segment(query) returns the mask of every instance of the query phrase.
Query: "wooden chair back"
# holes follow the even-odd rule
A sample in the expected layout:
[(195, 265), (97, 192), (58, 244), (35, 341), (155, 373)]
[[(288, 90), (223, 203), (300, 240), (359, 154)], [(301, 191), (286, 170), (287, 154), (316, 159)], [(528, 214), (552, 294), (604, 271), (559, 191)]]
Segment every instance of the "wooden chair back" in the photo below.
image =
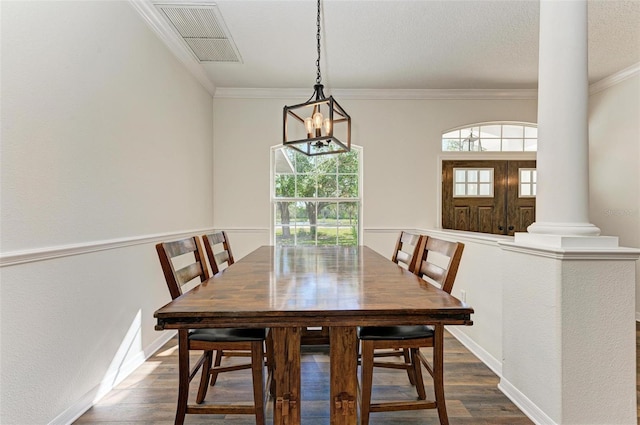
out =
[(446, 293), (451, 293), (455, 280), (464, 248), (464, 244), (460, 242), (453, 242), (435, 238), (430, 236), (423, 236), (417, 255), (414, 273), (422, 277), (437, 283)]
[(217, 274), (225, 263), (227, 267), (235, 263), (226, 232), (222, 231), (202, 236), (210, 266), (212, 270), (212, 274)]
[[(208, 270), (204, 261), (203, 250), (197, 237), (191, 237), (171, 242), (157, 243), (156, 248), (162, 268), (172, 300), (182, 295), (182, 286), (196, 278), (203, 282), (209, 278)], [(193, 257), (187, 257), (183, 260), (174, 261), (177, 257), (192, 253)]]
[(410, 272), (414, 272), (417, 258), (416, 253), (420, 247), (420, 243), (422, 239), (422, 235), (414, 234), (402, 231), (398, 238), (392, 259), (393, 262), (400, 265), (404, 264)]

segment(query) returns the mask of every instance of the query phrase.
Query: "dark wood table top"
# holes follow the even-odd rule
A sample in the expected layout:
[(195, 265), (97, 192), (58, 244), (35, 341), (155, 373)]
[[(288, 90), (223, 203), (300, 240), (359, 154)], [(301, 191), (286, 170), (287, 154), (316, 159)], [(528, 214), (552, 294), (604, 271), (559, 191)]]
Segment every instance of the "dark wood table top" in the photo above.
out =
[(262, 246), (217, 275), (156, 311), (154, 315), (157, 319), (156, 330), (219, 327), (263, 327), (401, 325), (422, 324), (470, 325), (473, 309), (447, 293), (436, 288), (367, 247), (284, 247)]

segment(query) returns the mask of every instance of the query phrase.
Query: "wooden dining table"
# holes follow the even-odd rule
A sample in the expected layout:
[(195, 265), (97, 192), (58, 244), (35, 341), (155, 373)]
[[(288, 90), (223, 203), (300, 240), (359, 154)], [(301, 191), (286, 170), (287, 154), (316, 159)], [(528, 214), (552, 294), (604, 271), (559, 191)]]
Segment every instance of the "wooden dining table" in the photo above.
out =
[[(269, 328), (273, 339), (273, 424), (301, 424), (300, 351), (300, 338), (302, 330), (308, 327), (328, 327), (330, 339), (330, 408), (331, 425), (357, 424), (357, 326), (419, 325), (471, 325), (472, 308), (454, 297), (430, 284), (367, 247), (311, 246), (282, 247), (262, 246), (221, 272), (156, 311), (157, 330), (233, 327), (256, 328)], [(189, 379), (189, 356), (180, 354), (179, 379)], [(441, 331), (434, 342), (437, 350), (443, 344)], [(178, 344), (180, 353), (187, 352), (186, 339)], [(186, 407), (188, 413), (197, 413), (198, 405)]]

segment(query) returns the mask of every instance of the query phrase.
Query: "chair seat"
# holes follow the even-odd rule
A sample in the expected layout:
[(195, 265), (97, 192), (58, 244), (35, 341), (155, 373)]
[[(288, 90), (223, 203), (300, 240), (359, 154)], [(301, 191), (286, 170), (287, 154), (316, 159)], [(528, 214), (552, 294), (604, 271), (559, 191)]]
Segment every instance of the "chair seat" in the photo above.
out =
[(253, 341), (257, 341), (264, 340), (266, 336), (266, 329), (250, 329), (228, 328), (221, 328), (219, 329), (202, 329), (192, 330), (189, 335), (189, 340), (199, 341), (220, 342), (230, 342)]
[(371, 326), (359, 327), (357, 331), (358, 338), (364, 340), (404, 340), (428, 338), (432, 337), (434, 334), (434, 330), (432, 326), (421, 325), (417, 326)]

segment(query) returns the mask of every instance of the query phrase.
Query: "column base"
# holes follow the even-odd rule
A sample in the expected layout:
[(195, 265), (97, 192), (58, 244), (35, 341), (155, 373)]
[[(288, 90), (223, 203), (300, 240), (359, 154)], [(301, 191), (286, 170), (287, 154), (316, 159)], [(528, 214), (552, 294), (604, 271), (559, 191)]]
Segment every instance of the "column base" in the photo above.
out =
[(570, 236), (600, 236), (600, 229), (591, 223), (569, 223), (539, 222), (535, 222), (527, 228), (527, 232), (534, 234)]
[(524, 245), (549, 247), (562, 249), (575, 248), (582, 249), (591, 248), (619, 248), (618, 237), (608, 236), (581, 236), (565, 235), (547, 234), (523, 233), (515, 233), (514, 238), (514, 243)]

